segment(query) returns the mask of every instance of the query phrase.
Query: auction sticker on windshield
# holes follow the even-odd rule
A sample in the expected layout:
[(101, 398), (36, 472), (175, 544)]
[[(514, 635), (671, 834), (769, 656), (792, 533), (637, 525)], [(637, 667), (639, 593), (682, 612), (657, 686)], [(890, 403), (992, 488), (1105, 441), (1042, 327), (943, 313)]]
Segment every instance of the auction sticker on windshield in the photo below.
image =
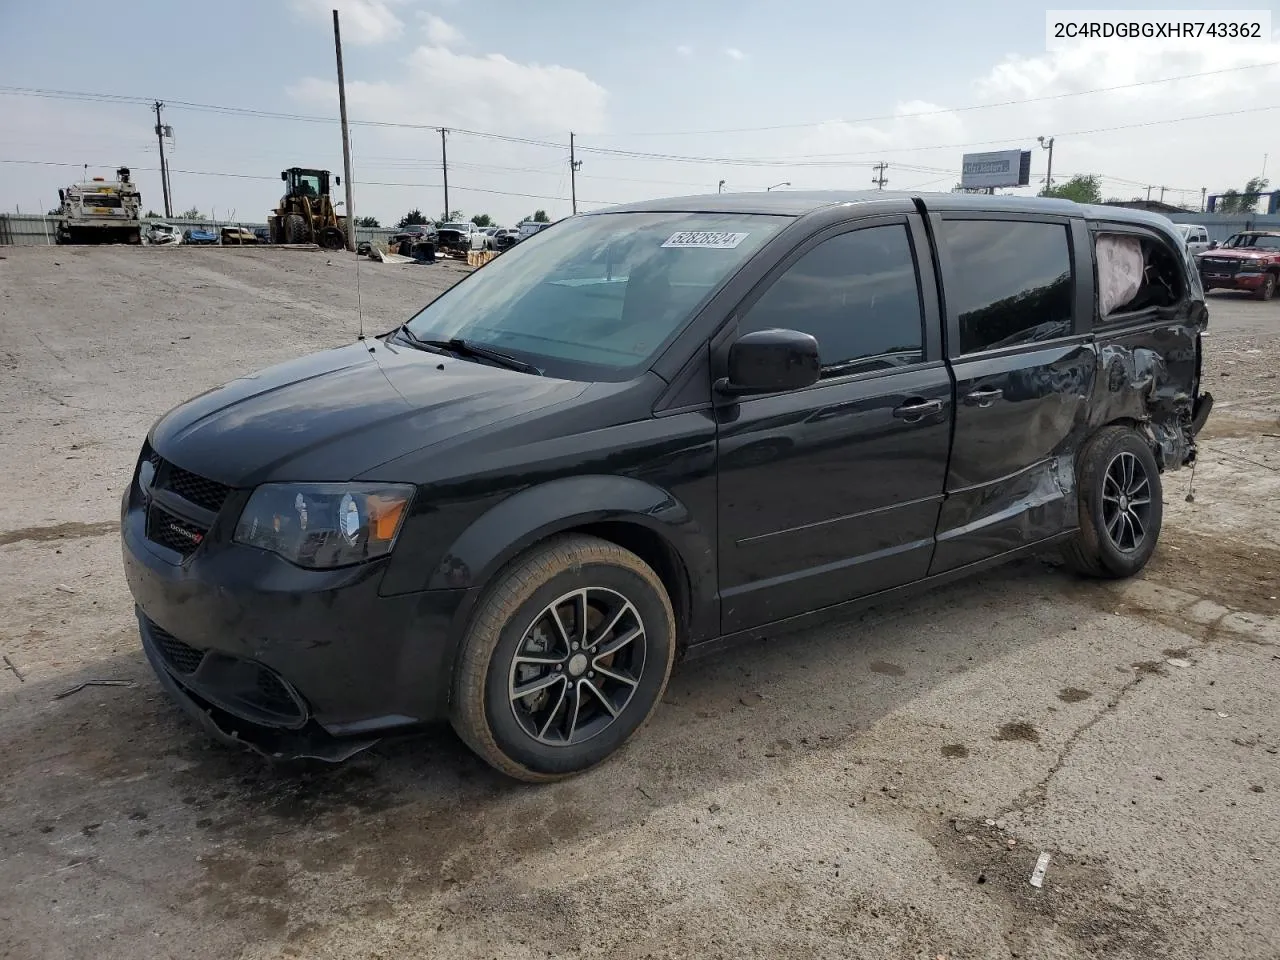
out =
[(667, 241), (662, 244), (662, 248), (686, 248), (731, 249), (735, 248), (748, 237), (750, 233), (740, 232), (734, 232), (688, 231), (675, 233)]

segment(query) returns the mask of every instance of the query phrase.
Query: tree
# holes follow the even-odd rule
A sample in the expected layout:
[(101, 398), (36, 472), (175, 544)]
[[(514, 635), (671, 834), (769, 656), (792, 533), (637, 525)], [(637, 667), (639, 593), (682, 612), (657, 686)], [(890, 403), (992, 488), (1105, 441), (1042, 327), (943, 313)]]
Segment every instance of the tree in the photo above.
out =
[(1247, 182), (1243, 190), (1229, 189), (1219, 196), (1215, 206), (1215, 212), (1226, 213), (1246, 213), (1254, 211), (1260, 195), (1268, 187), (1269, 182), (1266, 178), (1254, 177)]
[(460, 210), (457, 209), (445, 212), (441, 218), (436, 221), (436, 227), (446, 222), (460, 222), (464, 220), (464, 213)]
[(532, 221), (538, 223), (546, 223), (550, 222), (549, 218), (545, 210), (541, 209), (535, 211), (532, 217)]
[(492, 218), (487, 214), (478, 214), (471, 217), (471, 222), (478, 227), (483, 228), (487, 228), (494, 225)]
[(153, 210), (149, 209), (145, 215), (144, 219), (159, 219), (161, 215)]
[(421, 225), (425, 225), (428, 223), (427, 219), (418, 208), (414, 208), (401, 218), (399, 222), (396, 224), (397, 228), (403, 228), (408, 226)]
[(1039, 196), (1066, 199), (1080, 203), (1097, 204), (1102, 202), (1100, 176), (1079, 174), (1072, 177), (1064, 183), (1051, 187), (1046, 187), (1040, 191)]
[(193, 207), (181, 213), (181, 218), (192, 220), (203, 219), (203, 216), (197, 207)]
[(357, 218), (356, 223), (357, 227), (372, 228), (380, 228), (380, 224), (377, 218), (369, 216)]

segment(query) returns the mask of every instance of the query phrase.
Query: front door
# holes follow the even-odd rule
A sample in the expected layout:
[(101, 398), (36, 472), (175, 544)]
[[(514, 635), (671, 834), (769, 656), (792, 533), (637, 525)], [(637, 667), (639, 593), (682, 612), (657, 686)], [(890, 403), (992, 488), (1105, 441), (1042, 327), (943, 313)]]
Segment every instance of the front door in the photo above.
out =
[(931, 557), (951, 435), (952, 383), (941, 357), (936, 296), (924, 233), (916, 216), (879, 217), (811, 239), (783, 263), (770, 284), (738, 314), (737, 335), (761, 329), (790, 328), (815, 335), (824, 372), (818, 383), (804, 390), (747, 399), (721, 408), (718, 432), (719, 508), (719, 570), (724, 634), (751, 628), (925, 577)]
[(1086, 421), (1097, 356), (1085, 319), (1077, 320), (1076, 304), (1091, 310), (1091, 267), (1086, 265), (1086, 285), (1078, 290), (1072, 255), (1073, 223), (1067, 219), (986, 216), (944, 217), (935, 217), (948, 318), (948, 346), (956, 381), (955, 435), (931, 574), (941, 573), (1038, 542), (1075, 525), (1074, 449)]

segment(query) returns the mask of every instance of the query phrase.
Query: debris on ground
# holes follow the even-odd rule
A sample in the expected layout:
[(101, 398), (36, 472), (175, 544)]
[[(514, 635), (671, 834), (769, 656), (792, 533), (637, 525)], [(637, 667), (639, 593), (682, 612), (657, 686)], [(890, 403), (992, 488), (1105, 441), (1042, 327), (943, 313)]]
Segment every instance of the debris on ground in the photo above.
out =
[(1051, 859), (1049, 852), (1042, 852), (1039, 856), (1029, 882), (1034, 887), (1041, 888)]
[(7, 669), (9, 669), (17, 678), (21, 682), (25, 682), (25, 676), (23, 673), (9, 657), (8, 655), (3, 655), (3, 661)]
[(63, 584), (59, 584), (55, 587), (58, 591), (69, 594), (75, 594), (77, 591), (73, 588), (67, 585)]
[(92, 679), (82, 682), (74, 687), (53, 696), (52, 700), (59, 700), (73, 695), (90, 686), (109, 686), (132, 687), (136, 684), (131, 680), (120, 680)]

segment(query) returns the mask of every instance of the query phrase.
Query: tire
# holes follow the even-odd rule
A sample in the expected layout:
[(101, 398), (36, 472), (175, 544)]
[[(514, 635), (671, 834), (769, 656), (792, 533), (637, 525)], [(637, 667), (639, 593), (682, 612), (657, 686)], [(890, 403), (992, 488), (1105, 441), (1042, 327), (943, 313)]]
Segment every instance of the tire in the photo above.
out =
[(318, 238), (318, 242), (321, 247), (328, 250), (341, 250), (345, 248), (346, 244), (346, 238), (345, 234), (341, 228), (334, 226), (330, 226), (322, 229)]
[(1272, 272), (1268, 272), (1265, 277), (1262, 285), (1255, 291), (1253, 295), (1255, 299), (1264, 301), (1270, 299), (1275, 295), (1276, 285), (1276, 274)]
[(285, 242), (291, 244), (299, 244), (307, 242), (310, 238), (310, 231), (305, 217), (299, 214), (289, 214), (284, 217), (283, 225)]
[[(451, 723), (459, 735), (483, 760), (510, 777), (528, 782), (549, 782), (581, 772), (611, 756), (649, 718), (666, 688), (676, 649), (675, 623), (670, 601), (660, 579), (642, 559), (614, 544), (591, 536), (571, 535), (548, 540), (512, 562), (497, 577), (480, 601), (463, 643), (455, 673), (451, 702)], [(512, 696), (517, 688), (546, 681), (541, 688), (519, 697)], [(587, 645), (598, 651), (611, 643), (619, 644), (611, 653), (585, 654)], [(538, 663), (516, 661), (519, 653), (543, 655)], [(587, 642), (582, 649), (569, 646), (575, 636)], [(587, 598), (585, 618), (581, 615), (583, 594)], [(556, 614), (567, 627), (556, 630)], [(571, 713), (577, 695), (580, 712)], [(577, 627), (586, 621), (585, 636)]]
[(1147, 442), (1130, 427), (1118, 425), (1101, 429), (1086, 446), (1081, 456), (1077, 479), (1080, 530), (1062, 550), (1067, 565), (1083, 576), (1119, 579), (1135, 575), (1145, 567), (1156, 547), (1162, 523), (1162, 482), (1153, 452)]

